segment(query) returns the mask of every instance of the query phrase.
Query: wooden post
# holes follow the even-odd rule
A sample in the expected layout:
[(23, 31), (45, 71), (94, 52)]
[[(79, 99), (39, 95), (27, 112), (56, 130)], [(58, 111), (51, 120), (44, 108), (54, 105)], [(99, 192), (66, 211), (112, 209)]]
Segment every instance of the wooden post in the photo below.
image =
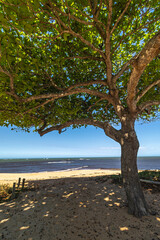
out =
[(140, 182), (142, 182), (150, 184), (160, 185), (160, 182), (156, 181), (152, 181), (143, 179), (140, 179)]
[(119, 184), (121, 180), (121, 175), (119, 173)]
[(18, 183), (18, 189), (20, 187), (21, 179), (22, 178), (19, 178)]
[(22, 185), (22, 191), (24, 188), (25, 182), (25, 178), (23, 178)]
[(14, 199), (15, 197), (15, 189), (16, 183), (13, 183), (13, 187), (12, 192), (11, 199)]

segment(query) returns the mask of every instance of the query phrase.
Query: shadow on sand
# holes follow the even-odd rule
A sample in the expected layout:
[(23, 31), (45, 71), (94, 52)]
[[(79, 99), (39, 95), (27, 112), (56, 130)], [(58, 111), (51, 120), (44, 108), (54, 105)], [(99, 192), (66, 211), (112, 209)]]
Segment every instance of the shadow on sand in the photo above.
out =
[[(68, 240), (116, 240), (120, 239), (127, 240), (133, 239), (146, 240), (156, 240), (160, 239), (160, 215), (144, 217), (140, 219), (135, 218), (127, 213), (126, 200), (125, 194), (121, 185), (111, 183), (111, 180), (103, 181), (97, 181), (96, 177), (85, 178), (71, 178), (34, 181), (35, 187), (35, 191), (27, 191), (20, 194), (18, 198), (9, 202), (4, 202), (0, 204), (0, 239), (11, 240)], [(160, 214), (160, 194), (158, 193), (153, 194), (149, 191), (145, 190), (146, 197), (150, 205), (157, 210), (158, 214)]]

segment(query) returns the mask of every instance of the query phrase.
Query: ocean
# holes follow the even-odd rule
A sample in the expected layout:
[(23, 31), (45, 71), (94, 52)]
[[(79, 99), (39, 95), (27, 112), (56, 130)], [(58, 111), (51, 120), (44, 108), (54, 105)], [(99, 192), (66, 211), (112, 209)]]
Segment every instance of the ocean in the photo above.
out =
[[(24, 159), (0, 159), (0, 173), (31, 173), (36, 172), (57, 171), (71, 170), (90, 169), (120, 169), (121, 167), (120, 158), (118, 157), (90, 157), (86, 158), (38, 158), (28, 159), (22, 158)], [(138, 160), (138, 169), (141, 170), (159, 170), (160, 168), (160, 157), (156, 157), (150, 156), (152, 157), (139, 157)]]

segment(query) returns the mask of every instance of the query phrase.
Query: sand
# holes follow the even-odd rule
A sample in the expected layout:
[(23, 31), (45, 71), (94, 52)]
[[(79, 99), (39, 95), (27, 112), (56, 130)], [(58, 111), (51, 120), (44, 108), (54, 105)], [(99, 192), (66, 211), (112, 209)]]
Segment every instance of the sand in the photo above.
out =
[(22, 179), (24, 178), (27, 180), (36, 180), (53, 179), (66, 178), (71, 177), (69, 178), (76, 177), (83, 177), (100, 176), (114, 174), (119, 174), (120, 172), (120, 170), (116, 169), (118, 170), (110, 169), (112, 170), (106, 169), (95, 169), (93, 170), (75, 170), (57, 171), (45, 172), (27, 173), (0, 173), (0, 184), (8, 184), (12, 183), (16, 181), (20, 178)]
[[(134, 239), (143, 240), (156, 240), (160, 239), (160, 193), (152, 193), (150, 189), (145, 190), (145, 196), (150, 206), (157, 211), (157, 215), (153, 216), (148, 216), (138, 219), (127, 213), (126, 198), (123, 187), (117, 184), (113, 184), (110, 179), (101, 182), (99, 177), (93, 177), (114, 173), (117, 171), (99, 170), (84, 170), (82, 171), (67, 171), (56, 173), (50, 173), (22, 174), (21, 177), (34, 180), (36, 188), (32, 191), (26, 191), (19, 194), (18, 198), (9, 202), (0, 203), (0, 239), (11, 240), (72, 240), (129, 240)], [(4, 176), (5, 182), (10, 182), (20, 177), (20, 174), (0, 174), (0, 180), (2, 181)]]

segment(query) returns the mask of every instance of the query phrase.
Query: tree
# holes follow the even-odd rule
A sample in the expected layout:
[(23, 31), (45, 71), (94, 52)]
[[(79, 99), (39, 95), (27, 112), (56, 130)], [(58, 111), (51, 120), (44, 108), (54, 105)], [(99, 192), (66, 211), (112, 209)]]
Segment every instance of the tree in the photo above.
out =
[[(121, 165), (124, 187), (127, 195), (129, 212), (137, 216), (147, 215), (150, 211), (143, 194), (138, 176), (137, 163), (137, 155), (139, 144), (134, 127), (136, 119), (149, 121), (158, 116), (160, 101), (160, 74), (159, 67), (160, 61), (159, 57), (160, 51), (160, 19), (159, 15), (160, 5), (159, 0), (117, 0), (77, 0), (73, 1), (69, 0), (1, 0), (0, 7), (0, 34), (1, 42), (0, 49), (1, 53), (0, 64), (0, 126), (14, 125), (28, 131), (32, 126), (41, 136), (56, 129), (60, 133), (70, 126), (75, 127), (91, 125), (102, 128), (106, 135), (121, 144)], [(116, 128), (116, 124), (121, 124), (121, 129)]]

